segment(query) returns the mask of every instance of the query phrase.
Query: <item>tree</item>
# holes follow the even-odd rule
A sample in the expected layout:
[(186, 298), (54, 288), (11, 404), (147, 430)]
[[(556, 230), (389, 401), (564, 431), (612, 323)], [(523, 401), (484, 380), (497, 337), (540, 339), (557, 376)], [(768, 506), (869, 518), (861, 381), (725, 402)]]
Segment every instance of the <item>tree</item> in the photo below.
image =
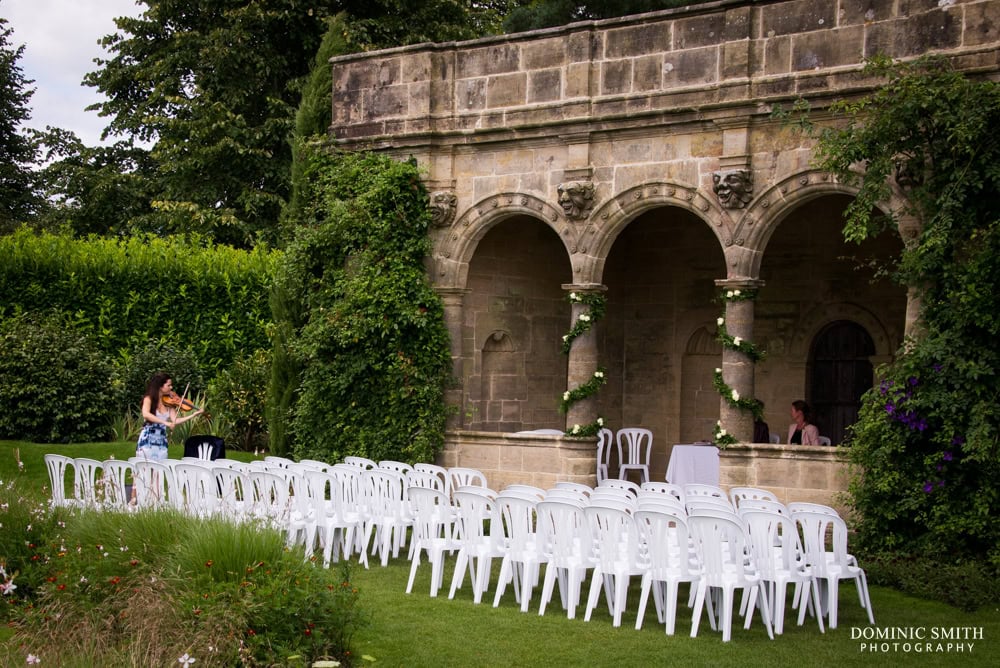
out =
[(304, 189), (296, 233), (277, 271), (272, 303), (282, 307), (275, 311), (275, 355), (288, 356), (293, 364), (272, 369), (295, 370), (290, 376), (272, 375), (270, 395), (271, 424), (272, 450), (331, 461), (353, 453), (379, 460), (430, 461), (443, 444), (446, 410), (443, 393), (450, 374), (448, 336), (443, 319), (443, 304), (431, 288), (424, 263), (430, 249), (427, 195), (414, 164), (396, 162), (384, 155), (330, 152), (311, 145), (305, 154)]
[(29, 218), (40, 203), (30, 166), (36, 158), (37, 148), (29, 136), (18, 127), (30, 117), (28, 104), (34, 91), (28, 87), (34, 82), (25, 78), (22, 70), (18, 63), (25, 47), (12, 48), (9, 42), (12, 32), (5, 19), (0, 18), (0, 232), (8, 232)]
[[(894, 64), (880, 57), (867, 65), (867, 74), (885, 77), (885, 84), (862, 100), (834, 104), (833, 112), (847, 121), (843, 128), (825, 130), (820, 137), (820, 167), (859, 187), (859, 193), (847, 212), (846, 239), (861, 240), (906, 216), (921, 222), (920, 235), (906, 244), (896, 273), (899, 281), (920, 291), (922, 335), (905, 343), (894, 363), (880, 370), (881, 384), (865, 396), (860, 420), (853, 429), (851, 456), (861, 472), (850, 485), (861, 545), (871, 550), (888, 549), (911, 554), (935, 555), (944, 563), (988, 561), (1000, 568), (1000, 527), (992, 520), (1000, 511), (1000, 414), (995, 410), (1000, 396), (1000, 318), (996, 296), (1000, 291), (1000, 109), (1000, 83), (963, 76), (943, 60), (927, 58), (908, 64)], [(908, 209), (875, 216), (876, 205), (888, 201), (893, 182), (907, 193)]]

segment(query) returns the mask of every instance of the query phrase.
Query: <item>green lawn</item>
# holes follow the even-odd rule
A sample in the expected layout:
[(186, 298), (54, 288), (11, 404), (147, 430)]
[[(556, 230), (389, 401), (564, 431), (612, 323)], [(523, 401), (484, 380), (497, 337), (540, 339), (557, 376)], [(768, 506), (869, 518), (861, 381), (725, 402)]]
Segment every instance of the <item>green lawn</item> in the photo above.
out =
[[(941, 628), (972, 627), (980, 635), (969, 652), (904, 652), (902, 647), (890, 652), (862, 652), (862, 640), (851, 637), (868, 624), (851, 582), (841, 585), (839, 628), (821, 635), (812, 618), (801, 628), (786, 613), (785, 634), (770, 641), (757, 616), (749, 632), (735, 622), (732, 642), (725, 644), (703, 619), (698, 638), (689, 638), (690, 614), (681, 595), (676, 636), (667, 638), (650, 602), (642, 631), (634, 630), (638, 591), (635, 577), (621, 628), (613, 628), (606, 607), (599, 607), (590, 622), (583, 622), (584, 606), (578, 607), (578, 619), (567, 620), (556, 599), (542, 618), (536, 612), (541, 589), (535, 589), (530, 613), (521, 614), (510, 586), (499, 608), (492, 608), (492, 587), (479, 606), (473, 604), (469, 580), (452, 601), (447, 598), (454, 560), (446, 560), (445, 585), (437, 598), (428, 597), (430, 566), (422, 563), (412, 594), (404, 594), (410, 563), (402, 556), (382, 569), (375, 558), (369, 571), (355, 565), (352, 577), (360, 590), (362, 605), (371, 612), (371, 624), (354, 638), (355, 654), (374, 657), (376, 666), (464, 666), (487, 667), (516, 666), (628, 666), (658, 665), (697, 666), (870, 666), (892, 664), (939, 666), (1000, 666), (1000, 609), (996, 606), (969, 614), (945, 605), (908, 596), (883, 587), (870, 588), (878, 628), (922, 629), (927, 640)], [(127, 458), (135, 450), (132, 443), (44, 446), (0, 441), (0, 481), (15, 476), (39, 489), (49, 485), (42, 457), (48, 451), (74, 456)], [(19, 448), (25, 471), (18, 473), (13, 449)], [(251, 459), (251, 454), (231, 453), (236, 458)], [(495, 561), (493, 585), (499, 562)], [(171, 448), (171, 457), (181, 456)]]

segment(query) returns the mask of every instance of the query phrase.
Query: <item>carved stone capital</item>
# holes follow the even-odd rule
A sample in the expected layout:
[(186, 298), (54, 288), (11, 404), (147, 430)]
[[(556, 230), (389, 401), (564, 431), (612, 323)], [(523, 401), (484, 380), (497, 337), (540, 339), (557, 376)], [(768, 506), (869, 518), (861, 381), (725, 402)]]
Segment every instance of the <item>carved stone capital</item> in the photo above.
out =
[(734, 170), (722, 170), (713, 172), (713, 189), (723, 207), (729, 209), (740, 209), (745, 207), (753, 197), (753, 179), (752, 172), (747, 169), (736, 169)]
[(588, 218), (594, 206), (595, 192), (593, 183), (588, 181), (568, 181), (558, 185), (558, 201), (563, 210), (566, 217), (571, 220), (584, 220)]
[(455, 194), (449, 191), (435, 191), (430, 194), (430, 208), (432, 216), (432, 225), (435, 227), (447, 227), (453, 222), (456, 214), (457, 202), (457, 198)]

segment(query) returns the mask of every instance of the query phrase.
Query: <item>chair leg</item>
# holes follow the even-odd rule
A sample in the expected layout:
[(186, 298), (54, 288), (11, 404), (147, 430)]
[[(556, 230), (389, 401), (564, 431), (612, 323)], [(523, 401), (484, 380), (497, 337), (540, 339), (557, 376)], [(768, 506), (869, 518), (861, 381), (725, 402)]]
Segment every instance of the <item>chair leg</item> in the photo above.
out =
[(692, 625), (690, 635), (692, 638), (697, 637), (698, 628), (700, 624), (700, 620), (706, 597), (707, 584), (704, 580), (700, 580), (695, 593), (692, 618)]
[(547, 604), (551, 597), (556, 577), (556, 567), (551, 563), (546, 565), (543, 587), (538, 615), (543, 616)]
[(651, 573), (647, 571), (642, 575), (641, 582), (641, 587), (640, 598), (638, 606), (637, 617), (635, 627), (636, 630), (641, 630), (646, 606), (647, 604), (652, 584), (652, 578)]
[(671, 580), (666, 581), (665, 620), (665, 631), (667, 636), (673, 636), (675, 632), (678, 590), (678, 582)]

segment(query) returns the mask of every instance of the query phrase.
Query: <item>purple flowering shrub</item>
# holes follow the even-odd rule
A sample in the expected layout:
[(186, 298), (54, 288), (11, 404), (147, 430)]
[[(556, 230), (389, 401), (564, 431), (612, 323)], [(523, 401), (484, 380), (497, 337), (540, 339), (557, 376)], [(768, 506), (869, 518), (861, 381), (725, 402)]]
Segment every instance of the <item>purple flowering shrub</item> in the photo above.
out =
[(1000, 497), (996, 485), (1000, 471), (997, 437), (1000, 418), (997, 409), (995, 366), (980, 350), (976, 363), (960, 355), (953, 338), (930, 335), (899, 358), (896, 363), (881, 370), (881, 382), (865, 395), (859, 420), (851, 430), (851, 461), (857, 465), (850, 489), (859, 543), (866, 551), (932, 555), (948, 563), (978, 561), (1000, 566), (1000, 526), (992, 520), (1000, 511)]

